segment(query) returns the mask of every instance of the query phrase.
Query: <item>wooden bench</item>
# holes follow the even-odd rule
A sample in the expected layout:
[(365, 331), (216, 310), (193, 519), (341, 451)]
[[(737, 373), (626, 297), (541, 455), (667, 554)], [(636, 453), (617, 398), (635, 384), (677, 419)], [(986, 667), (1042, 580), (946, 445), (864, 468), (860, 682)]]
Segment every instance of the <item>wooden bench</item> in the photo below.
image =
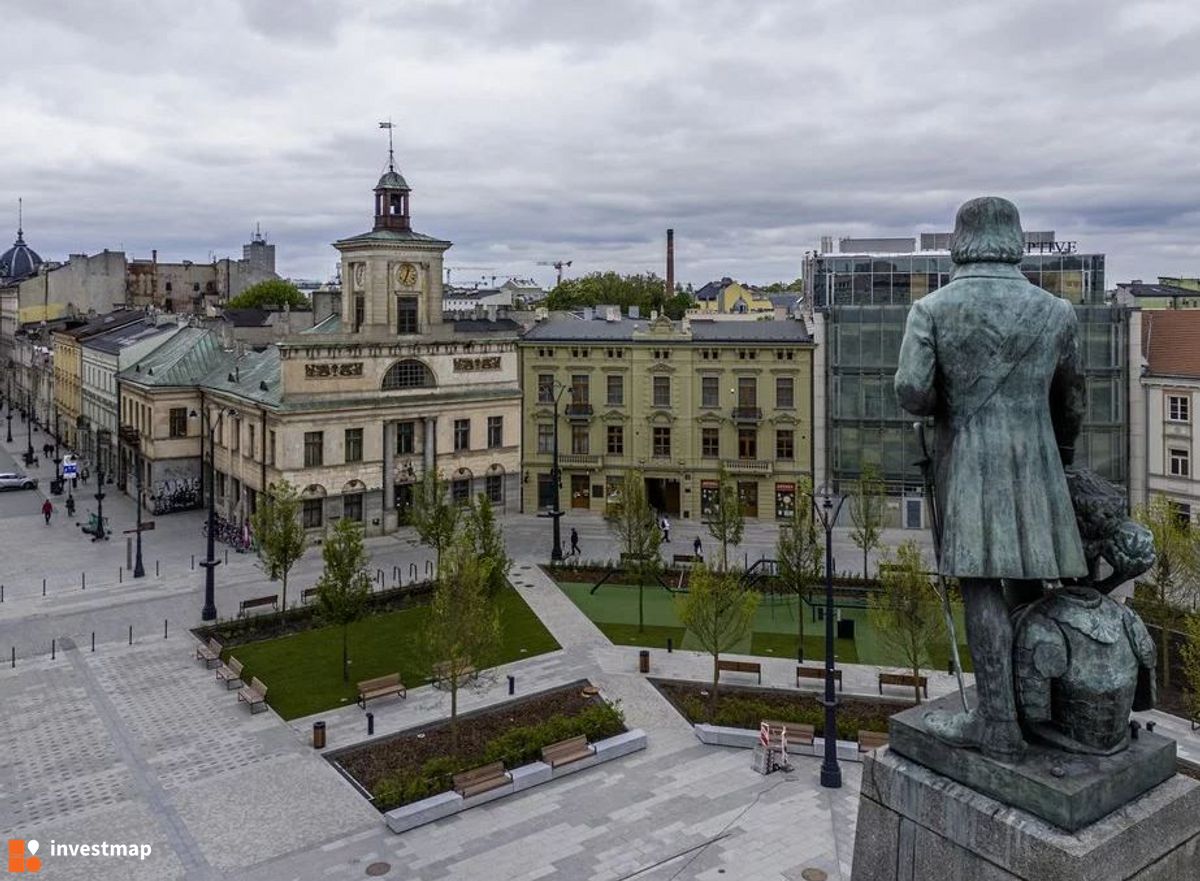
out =
[(878, 676), (879, 694), (882, 695), (884, 685), (895, 686), (906, 686), (910, 688), (919, 687), (923, 689), (925, 698), (928, 699), (928, 680), (926, 676), (915, 677), (910, 673), (886, 673), (880, 672)]
[(219, 667), (216, 671), (216, 679), (225, 683), (227, 690), (233, 687), (234, 683), (242, 686), (242, 678), (243, 664), (237, 659), (231, 656), (229, 661)]
[(778, 748), (780, 739), (784, 730), (786, 729), (788, 744), (813, 745), (816, 730), (813, 725), (772, 720), (762, 720), (768, 727), (769, 742), (772, 748)]
[(496, 762), (453, 775), (453, 788), (464, 798), (483, 793), (504, 785), (510, 781), (510, 776), (505, 770), (502, 762)]
[(195, 653), (195, 659), (204, 661), (207, 669), (211, 668), (220, 663), (220, 657), (222, 650), (221, 644), (214, 638), (210, 638), (207, 642), (197, 645)]
[(730, 672), (753, 673), (757, 675), (759, 684), (761, 684), (761, 664), (757, 662), (753, 662), (722, 660), (718, 660), (717, 664), (718, 676), (720, 672)]
[(868, 752), (888, 745), (888, 733), (859, 730), (857, 735), (858, 749), (860, 753)]
[(268, 688), (255, 676), (249, 686), (245, 686), (239, 689), (237, 696), (239, 702), (247, 702), (250, 706), (252, 715), (256, 712), (255, 707), (260, 704), (265, 708), (265, 700)]
[(301, 596), (302, 605), (306, 605), (310, 600), (315, 598), (319, 594), (319, 589), (315, 587), (303, 589)]
[(268, 607), (274, 610), (278, 611), (278, 595), (263, 596), (257, 597), (244, 600), (239, 603), (239, 610), (238, 617), (242, 617), (246, 615), (248, 611)]
[[(799, 688), (802, 679), (817, 680), (824, 684), (826, 676), (826, 669), (815, 667), (797, 666), (796, 671), (796, 683)], [(837, 684), (839, 692), (842, 690), (842, 669), (834, 669), (833, 674), (834, 680)]]
[[(449, 661), (441, 661), (434, 664), (432, 668), (432, 680), (435, 687), (440, 687), (449, 680), (451, 673), (451, 665)], [(476, 678), (478, 674), (476, 668), (472, 665), (465, 665), (458, 672), (458, 677), (460, 684), (463, 680)]]
[(581, 735), (543, 747), (541, 751), (542, 761), (554, 768), (568, 764), (588, 757), (594, 754), (593, 748), (589, 745), (585, 736)]
[(367, 700), (394, 694), (399, 694), (402, 698), (406, 698), (406, 687), (401, 683), (399, 672), (362, 681), (357, 683), (358, 696), (357, 701), (358, 705), (365, 710)]
[(674, 554), (672, 559), (673, 565), (680, 565), (684, 564), (693, 565), (701, 561), (701, 558), (693, 554)]

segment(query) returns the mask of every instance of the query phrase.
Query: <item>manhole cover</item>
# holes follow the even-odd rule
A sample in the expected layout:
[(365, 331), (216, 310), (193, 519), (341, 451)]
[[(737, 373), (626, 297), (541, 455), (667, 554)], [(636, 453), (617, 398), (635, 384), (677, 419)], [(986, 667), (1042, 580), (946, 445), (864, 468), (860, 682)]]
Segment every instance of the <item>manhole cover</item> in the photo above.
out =
[(801, 874), (801, 878), (805, 881), (827, 881), (827, 874), (825, 871), (815, 868), (805, 868)]
[(369, 865), (366, 870), (366, 875), (374, 877), (384, 875), (390, 871), (391, 867), (389, 863), (383, 862), (376, 862)]

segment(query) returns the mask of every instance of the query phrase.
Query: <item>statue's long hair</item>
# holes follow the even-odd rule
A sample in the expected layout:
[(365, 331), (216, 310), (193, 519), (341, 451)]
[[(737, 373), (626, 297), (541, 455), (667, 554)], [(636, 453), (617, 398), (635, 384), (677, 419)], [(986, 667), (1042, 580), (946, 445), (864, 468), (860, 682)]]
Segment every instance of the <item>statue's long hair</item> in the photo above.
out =
[(1015, 205), (1007, 200), (999, 197), (990, 196), (973, 199), (963, 204), (957, 213), (955, 231), (951, 249), (952, 260), (957, 264), (980, 262), (999, 262), (1016, 264), (1021, 262), (1025, 249), (1024, 234), (1021, 227), (1019, 214)]

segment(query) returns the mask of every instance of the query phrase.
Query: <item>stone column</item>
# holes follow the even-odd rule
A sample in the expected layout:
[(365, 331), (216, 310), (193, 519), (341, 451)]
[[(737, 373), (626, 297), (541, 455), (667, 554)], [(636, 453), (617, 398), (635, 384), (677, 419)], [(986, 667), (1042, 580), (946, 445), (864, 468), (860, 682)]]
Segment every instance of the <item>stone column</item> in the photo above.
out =
[(382, 437), (383, 447), (383, 502), (382, 523), (384, 532), (392, 532), (396, 527), (396, 517), (394, 491), (395, 471), (394, 463), (396, 424), (392, 421), (384, 421)]
[(437, 417), (433, 416), (428, 416), (423, 418), (425, 425), (423, 459), (425, 471), (431, 471), (436, 470), (436, 429)]

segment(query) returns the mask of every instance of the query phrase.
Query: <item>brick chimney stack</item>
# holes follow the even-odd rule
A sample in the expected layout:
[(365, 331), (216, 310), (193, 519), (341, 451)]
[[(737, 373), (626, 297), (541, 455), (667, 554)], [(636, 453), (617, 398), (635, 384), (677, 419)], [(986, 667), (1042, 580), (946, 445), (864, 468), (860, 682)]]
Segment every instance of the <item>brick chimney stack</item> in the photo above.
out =
[(667, 236), (666, 267), (665, 292), (667, 300), (674, 296), (675, 290), (674, 255), (674, 229), (667, 229)]

